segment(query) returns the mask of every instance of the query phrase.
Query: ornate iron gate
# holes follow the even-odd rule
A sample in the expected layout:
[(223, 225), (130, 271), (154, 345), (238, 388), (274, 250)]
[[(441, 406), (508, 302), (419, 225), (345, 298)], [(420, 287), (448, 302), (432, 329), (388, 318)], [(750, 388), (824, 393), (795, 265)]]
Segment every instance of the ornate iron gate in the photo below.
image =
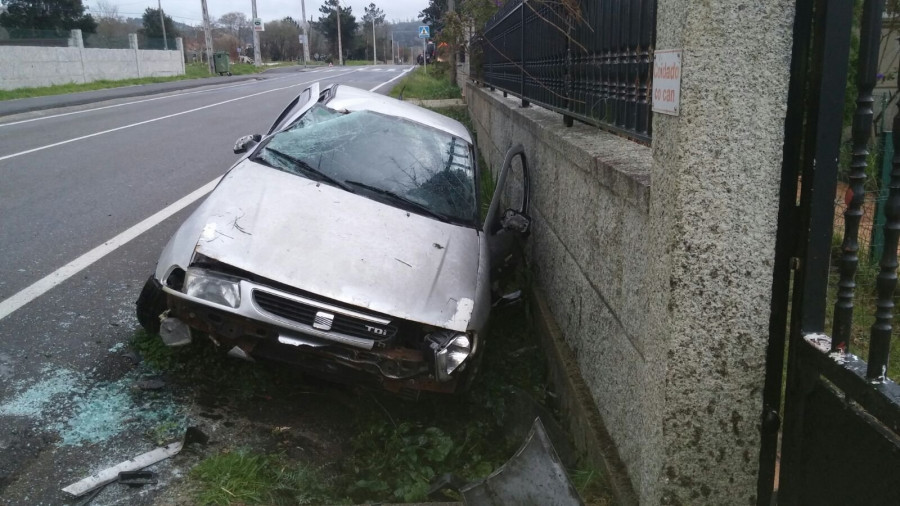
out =
[[(894, 156), (889, 186), (883, 252), (878, 269), (875, 320), (864, 340), (852, 335), (855, 303), (861, 289), (856, 283), (860, 243), (858, 234), (864, 206), (866, 171), (869, 164), (875, 86), (885, 0), (864, 0), (861, 11), (850, 0), (798, 0), (785, 139), (764, 406), (758, 505), (771, 505), (777, 475), (777, 504), (820, 505), (837, 504), (900, 505), (900, 386), (888, 377), (900, 235), (900, 156)], [(831, 256), (845, 94), (852, 56), (856, 56), (856, 87), (858, 91), (852, 122), (852, 147), (847, 175), (845, 224), (838, 259)], [(900, 114), (893, 121), (894, 145), (900, 140)], [(837, 285), (832, 306), (828, 299), (830, 277)], [(858, 55), (852, 55), (851, 36), (859, 33)], [(865, 361), (854, 354), (869, 345)], [(784, 377), (786, 347), (786, 382)]]

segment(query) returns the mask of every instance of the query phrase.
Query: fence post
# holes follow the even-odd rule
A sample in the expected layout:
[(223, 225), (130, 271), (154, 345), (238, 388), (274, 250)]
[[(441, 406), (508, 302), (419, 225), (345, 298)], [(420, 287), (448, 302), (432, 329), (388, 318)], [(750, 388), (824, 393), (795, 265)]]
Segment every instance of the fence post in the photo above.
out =
[(179, 59), (181, 63), (181, 72), (183, 76), (186, 73), (184, 48), (183, 41), (182, 37), (177, 37), (175, 40), (176, 45), (176, 49), (179, 53), (181, 55)]
[(129, 42), (129, 46), (134, 52), (136, 67), (137, 75), (138, 79), (142, 77), (142, 75), (140, 52), (139, 53), (137, 34), (131, 32), (128, 36)]
[(70, 37), (68, 41), (68, 46), (79, 50), (78, 51), (79, 59), (81, 66), (82, 83), (87, 83), (88, 81), (84, 59), (84, 46), (82, 30), (78, 29), (72, 29), (70, 32)]
[(524, 108), (529, 106), (530, 104), (525, 95), (525, 77), (526, 73), (525, 66), (525, 9), (527, 0), (523, 0), (520, 6), (521, 11), (520, 20), (520, 64), (521, 68), (520, 85), (521, 106)]

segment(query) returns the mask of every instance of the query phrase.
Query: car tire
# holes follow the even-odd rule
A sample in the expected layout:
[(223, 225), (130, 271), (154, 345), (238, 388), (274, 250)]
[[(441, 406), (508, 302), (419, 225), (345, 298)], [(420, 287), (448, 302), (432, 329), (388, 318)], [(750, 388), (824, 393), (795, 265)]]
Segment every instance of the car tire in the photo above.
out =
[(160, 329), (160, 322), (159, 315), (167, 309), (167, 300), (166, 295), (158, 281), (151, 275), (146, 282), (136, 302), (136, 316), (141, 326), (149, 333), (154, 334), (158, 334)]

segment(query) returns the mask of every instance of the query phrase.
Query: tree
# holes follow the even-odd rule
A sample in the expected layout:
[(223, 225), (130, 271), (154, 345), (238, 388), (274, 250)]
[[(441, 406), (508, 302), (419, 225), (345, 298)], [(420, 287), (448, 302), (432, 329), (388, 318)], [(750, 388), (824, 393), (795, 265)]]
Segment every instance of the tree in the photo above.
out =
[(439, 32), (443, 27), (443, 20), (444, 16), (448, 10), (448, 0), (429, 0), (429, 5), (427, 8), (420, 12), (418, 17), (422, 19), (423, 22), (431, 27), (431, 33), (433, 34)]
[(97, 29), (95, 34), (85, 39), (85, 45), (90, 44), (91, 47), (99, 47), (112, 48), (117, 47), (124, 48), (128, 48), (128, 34), (134, 32), (133, 26), (124, 20), (119, 13), (119, 8), (110, 2), (103, 0), (99, 0), (95, 9), (95, 18), (97, 22)]
[[(365, 13), (362, 19), (364, 27), (363, 32), (365, 33), (365, 28), (372, 27), (373, 33), (374, 31), (374, 26), (384, 23), (385, 16), (384, 12), (373, 3), (371, 3), (366, 7), (364, 9)], [(368, 47), (368, 36), (366, 39), (366, 47)], [(374, 38), (374, 33), (373, 34), (373, 40)]]
[(339, 0), (325, 0), (324, 4), (318, 10), (324, 15), (319, 17), (317, 27), (333, 47), (334, 54), (337, 54), (338, 43), (337, 28), (337, 9), (340, 8), (341, 40), (341, 46), (348, 51), (357, 29), (357, 23), (356, 19), (352, 14), (352, 8), (339, 6)]
[(71, 30), (80, 29), (85, 34), (96, 33), (97, 23), (90, 14), (85, 14), (85, 8), (80, 0), (6, 0), (7, 11), (0, 15), (0, 26), (6, 27), (13, 38), (33, 37), (50, 33), (55, 37), (68, 37)]
[[(142, 47), (148, 48), (161, 49), (164, 47), (163, 38), (163, 30), (160, 21), (160, 10), (147, 7), (142, 17), (143, 28), (139, 32), (143, 39)], [(175, 49), (175, 38), (181, 35), (175, 26), (171, 17), (164, 14), (165, 31), (168, 48)]]
[(266, 30), (260, 33), (260, 47), (264, 58), (274, 61), (289, 61), (298, 57), (301, 49), (299, 42), (300, 26), (292, 17), (286, 17), (279, 21), (275, 21), (266, 23)]
[(238, 12), (230, 12), (221, 16), (218, 20), (218, 24), (228, 31), (228, 33), (239, 40), (243, 43), (248, 43), (252, 42), (252, 29), (250, 21), (244, 13)]

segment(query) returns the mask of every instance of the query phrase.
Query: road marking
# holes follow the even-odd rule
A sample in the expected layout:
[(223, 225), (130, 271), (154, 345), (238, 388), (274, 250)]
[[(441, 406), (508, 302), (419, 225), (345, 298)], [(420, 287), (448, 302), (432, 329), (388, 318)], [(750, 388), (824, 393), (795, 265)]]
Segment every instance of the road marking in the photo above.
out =
[[(256, 80), (232, 85), (219, 87), (212, 89), (198, 90), (175, 94), (162, 96), (106, 106), (46, 116), (24, 120), (0, 124), (0, 128), (10, 126), (37, 121), (56, 118), (78, 114), (120, 107), (182, 96), (201, 93), (207, 93), (215, 91), (257, 84), (261, 81)], [(266, 79), (265, 82), (269, 82), (288, 78), (286, 77), (281, 77)], [(213, 83), (209, 86), (216, 86)]]
[(0, 302), (0, 321), (9, 315), (109, 254), (206, 195), (214, 188), (220, 178), (217, 178), (151, 216), (105, 242), (10, 297)]
[[(215, 103), (180, 112), (106, 130), (31, 149), (3, 156), (0, 156), (0, 161), (2, 161), (51, 148), (106, 134), (171, 118), (187, 114), (241, 100), (261, 95), (305, 85), (315, 81), (316, 80), (310, 80), (284, 87), (276, 88)], [(355, 70), (344, 73), (343, 75), (355, 72)]]
[(368, 91), (374, 91), (391, 82), (402, 77), (412, 69), (412, 67), (408, 68), (408, 69), (401, 71), (401, 73), (389, 80), (384, 82), (373, 88)]
[[(8, 298), (0, 302), (0, 321), (14, 312), (90, 266), (98, 261), (211, 192), (220, 179), (218, 177), (205, 185), (91, 250)], [(107, 131), (113, 131), (195, 111), (234, 101), (238, 98), (167, 116)], [(294, 87), (312, 82), (308, 81), (286, 87), (270, 90), (240, 98), (245, 98)], [(373, 91), (403, 76), (410, 68), (393, 78), (369, 91)], [(106, 131), (56, 144), (57, 145), (102, 134)], [(32, 152), (54, 146), (54, 144), (28, 151)], [(357, 72), (356, 70), (345, 73)]]

